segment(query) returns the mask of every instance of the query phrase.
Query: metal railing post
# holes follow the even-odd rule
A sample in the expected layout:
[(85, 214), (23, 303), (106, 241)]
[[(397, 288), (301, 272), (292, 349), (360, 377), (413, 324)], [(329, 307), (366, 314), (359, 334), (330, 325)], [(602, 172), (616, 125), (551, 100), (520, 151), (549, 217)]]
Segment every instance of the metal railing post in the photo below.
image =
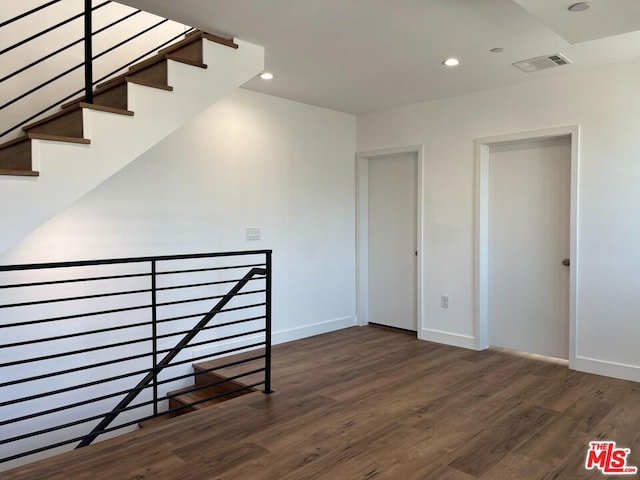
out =
[(92, 0), (85, 0), (84, 19), (84, 40), (85, 52), (84, 56), (85, 84), (85, 103), (93, 103), (93, 55), (92, 40), (93, 36), (92, 17)]
[(157, 339), (157, 287), (156, 282), (157, 278), (156, 273), (156, 260), (151, 260), (151, 290), (152, 312), (152, 351), (153, 387), (153, 412), (154, 416), (158, 416), (158, 373), (157, 354), (158, 350)]
[(265, 321), (266, 325), (265, 340), (265, 388), (263, 393), (268, 394), (273, 393), (271, 386), (272, 335), (271, 301), (272, 289), (272, 251), (265, 252), (266, 260), (266, 280), (265, 294), (266, 298), (265, 303)]

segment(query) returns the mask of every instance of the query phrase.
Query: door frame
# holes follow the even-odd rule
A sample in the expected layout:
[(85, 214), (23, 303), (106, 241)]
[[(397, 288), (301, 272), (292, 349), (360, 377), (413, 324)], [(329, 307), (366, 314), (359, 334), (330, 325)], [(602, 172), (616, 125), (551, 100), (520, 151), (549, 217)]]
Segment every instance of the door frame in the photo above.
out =
[(406, 154), (416, 154), (417, 158), (416, 209), (416, 244), (418, 249), (416, 274), (416, 329), (418, 338), (422, 340), (422, 300), (423, 268), (422, 255), (423, 223), (422, 219), (424, 186), (423, 145), (410, 145), (356, 153), (356, 324), (362, 326), (368, 325), (368, 263), (369, 259), (368, 246), (369, 174), (369, 163), (371, 159)]
[(476, 349), (483, 350), (489, 347), (488, 328), (489, 320), (488, 316), (489, 250), (489, 183), (490, 149), (493, 146), (539, 141), (561, 137), (569, 137), (571, 149), (570, 200), (570, 255), (571, 260), (569, 294), (569, 367), (574, 368), (576, 357), (576, 333), (578, 318), (577, 305), (578, 283), (578, 224), (579, 210), (578, 201), (579, 195), (580, 125), (568, 126), (480, 138), (476, 139), (476, 232), (475, 237), (476, 259), (476, 287), (475, 342)]

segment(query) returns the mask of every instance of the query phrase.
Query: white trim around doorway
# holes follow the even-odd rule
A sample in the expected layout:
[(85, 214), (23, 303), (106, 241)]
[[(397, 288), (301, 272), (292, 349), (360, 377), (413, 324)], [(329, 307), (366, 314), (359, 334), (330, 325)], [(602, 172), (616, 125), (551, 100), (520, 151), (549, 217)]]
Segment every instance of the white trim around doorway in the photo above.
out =
[(418, 171), (417, 187), (416, 230), (417, 237), (416, 244), (418, 249), (417, 260), (417, 277), (416, 281), (417, 293), (416, 297), (417, 333), (418, 338), (422, 339), (423, 330), (422, 307), (423, 272), (422, 250), (423, 228), (422, 213), (423, 209), (424, 189), (423, 145), (410, 145), (358, 153), (356, 155), (356, 254), (357, 264), (356, 287), (356, 310), (357, 324), (363, 326), (368, 324), (368, 219), (369, 161), (373, 158), (415, 153), (417, 157)]
[(481, 350), (488, 348), (489, 344), (488, 331), (488, 290), (489, 274), (488, 270), (489, 182), (490, 147), (562, 137), (569, 137), (571, 145), (570, 225), (570, 252), (571, 266), (570, 270), (569, 313), (569, 367), (576, 369), (576, 335), (578, 320), (577, 306), (579, 257), (578, 252), (578, 203), (580, 148), (580, 127), (576, 125), (481, 138), (476, 139), (476, 220), (475, 246), (476, 251), (475, 348)]

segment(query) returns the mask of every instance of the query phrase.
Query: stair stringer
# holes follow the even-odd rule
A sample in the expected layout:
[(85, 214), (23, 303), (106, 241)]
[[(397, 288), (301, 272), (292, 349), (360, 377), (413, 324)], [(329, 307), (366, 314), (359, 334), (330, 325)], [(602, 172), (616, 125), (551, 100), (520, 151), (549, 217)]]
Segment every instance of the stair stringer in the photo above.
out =
[(40, 172), (40, 177), (0, 177), (0, 211), (2, 215), (2, 227), (0, 231), (0, 253), (5, 251), (21, 239), (106, 180), (194, 117), (262, 71), (264, 67), (264, 48), (246, 42), (235, 40), (240, 48), (234, 49), (203, 39), (203, 62), (209, 66), (206, 70), (168, 59), (168, 83), (174, 88), (172, 92), (128, 83), (128, 108), (136, 113), (132, 117), (88, 109), (83, 110), (84, 136), (92, 141), (90, 145), (64, 143), (45, 140), (32, 140), (33, 169)]

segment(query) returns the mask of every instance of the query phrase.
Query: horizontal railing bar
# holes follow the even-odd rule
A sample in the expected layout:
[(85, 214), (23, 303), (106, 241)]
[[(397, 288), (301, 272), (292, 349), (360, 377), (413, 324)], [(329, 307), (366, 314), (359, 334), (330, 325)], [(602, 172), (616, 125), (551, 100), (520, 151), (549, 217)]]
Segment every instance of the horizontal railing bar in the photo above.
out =
[(142, 322), (133, 324), (129, 324), (89, 331), (43, 338), (39, 339), (29, 340), (8, 344), (0, 345), (0, 349), (7, 348), (14, 348), (34, 344), (54, 341), (102, 333), (151, 325), (152, 321)]
[(112, 360), (76, 367), (60, 371), (33, 376), (2, 383), (0, 384), (0, 388), (29, 382), (67, 374), (100, 367), (148, 357), (152, 355), (152, 353), (146, 353), (144, 354), (139, 354)]
[[(156, 320), (156, 323), (162, 323), (175, 322), (179, 320), (185, 320), (189, 318), (203, 317), (205, 315), (210, 312), (200, 312), (187, 315), (181, 315), (177, 317), (173, 317), (165, 318), (161, 320)], [(220, 310), (220, 313), (228, 312), (230, 310)], [(260, 317), (254, 317), (256, 320), (265, 317), (264, 316)]]
[[(266, 342), (262, 342), (256, 343), (230, 349), (224, 351), (218, 352), (214, 355), (210, 354), (206, 354), (198, 356), (193, 357), (189, 359), (171, 363), (164, 368), (168, 368), (185, 364), (186, 363), (192, 363), (197, 360), (201, 360), (215, 358), (217, 356), (229, 354), (248, 349), (256, 347), (266, 346)], [(221, 366), (217, 368), (226, 368), (226, 366)]]
[[(262, 381), (247, 385), (243, 387), (239, 388), (214, 396), (194, 402), (189, 403), (182, 406), (167, 410), (159, 413), (159, 415), (164, 415), (168, 413), (171, 413), (203, 403), (220, 398), (234, 394), (245, 390), (252, 389), (258, 386), (266, 384)], [(133, 422), (134, 423), (138, 423), (141, 421)]]
[(195, 30), (196, 28), (192, 27), (185, 31), (184, 31), (145, 53), (139, 56), (122, 66), (105, 75), (92, 83), (94, 86), (98, 84), (112, 76), (120, 71), (125, 69), (166, 46), (170, 44), (179, 38)]
[(228, 270), (232, 269), (247, 268), (265, 267), (267, 265), (264, 263), (260, 263), (256, 264), (249, 264), (234, 266), (217, 267), (205, 268), (194, 269), (178, 270), (161, 272), (157, 272), (157, 275), (168, 275), (188, 273), (194, 273), (214, 271)]
[[(151, 341), (153, 338), (146, 338), (126, 342), (122, 342), (68, 352), (3, 363), (0, 368), (14, 366), (73, 355), (122, 346), (132, 344)], [(91, 365), (87, 365), (50, 373), (25, 379), (20, 379), (0, 384), (0, 388), (8, 386), (44, 378), (51, 377), (88, 369), (122, 362), (135, 359), (147, 357), (153, 355), (151, 351), (150, 353), (141, 354)], [(189, 344), (189, 347), (193, 347), (211, 344), (242, 337), (266, 332), (266, 328), (247, 332)], [(160, 349), (155, 353), (159, 354), (171, 352), (174, 348)]]
[[(75, 20), (83, 17), (86, 13), (81, 12), (58, 23), (36, 34), (30, 36), (25, 39), (18, 42), (0, 51), (0, 56), (33, 40), (65, 25), (70, 23)], [(112, 2), (110, 1), (106, 1), (94, 7), (92, 7), (92, 11), (95, 11)]]
[(96, 60), (116, 49), (120, 47), (149, 32), (169, 21), (170, 20), (166, 18), (130, 37), (125, 40), (118, 43), (109, 48), (94, 56), (92, 60)]
[[(165, 302), (157, 303), (157, 307), (161, 307), (191, 303), (199, 302), (203, 301), (223, 298), (227, 296), (227, 294), (223, 294), (225, 295), (220, 295), (204, 297), (200, 297), (192, 299), (178, 300), (169, 302)], [(262, 289), (260, 290), (255, 290), (244, 292), (240, 292), (235, 294), (234, 296), (243, 296), (260, 293), (263, 293), (267, 290)]]
[(41, 10), (61, 1), (62, 0), (53, 0), (46, 3), (14, 17), (1, 23), (0, 24), (0, 28), (10, 24), (16, 21), (26, 17)]
[[(153, 49), (138, 57), (121, 67), (93, 82), (94, 86), (100, 83), (120, 71), (134, 64), (140, 60), (150, 55), (156, 51), (171, 43), (182, 36), (190, 32), (195, 30), (192, 26), (191, 28), (175, 36)], [(84, 88), (81, 88), (54, 103), (50, 106), (45, 108), (10, 128), (0, 133), (0, 138), (29, 122), (37, 118), (41, 115), (56, 107), (84, 91)], [(0, 271), (10, 271), (8, 270), (3, 270), (3, 267), (0, 267)]]
[[(85, 423), (103, 418), (108, 412), (107, 413), (99, 414), (65, 423), (65, 424), (58, 425), (44, 429), (4, 439), (0, 439), (0, 445), (10, 443), (40, 435), (61, 430)], [(143, 407), (155, 402), (151, 400), (139, 404), (133, 405), (117, 410), (117, 414)]]
[(80, 68), (84, 66), (84, 63), (80, 63), (47, 80), (44, 82), (17, 96), (16, 97), (0, 106), (0, 110), (8, 107), (37, 91)]
[[(134, 391), (140, 391), (153, 387), (153, 383), (141, 387), (137, 387), (116, 392), (93, 398), (92, 399), (65, 405), (47, 410), (41, 411), (16, 418), (0, 422), (0, 427), (28, 420), (39, 417), (48, 415), (94, 403), (112, 398)], [(223, 384), (246, 376), (265, 371), (265, 368), (261, 368), (230, 377), (205, 385), (206, 388)], [(170, 383), (179, 380), (194, 376), (195, 374), (191, 373), (160, 381), (158, 384)], [(157, 400), (164, 400), (181, 395), (179, 394), (169, 396), (168, 395)], [(190, 393), (193, 391), (200, 390), (203, 388), (198, 388), (187, 392)], [(17, 403), (16, 401), (8, 403), (9, 405)]]
[(111, 381), (120, 380), (126, 378), (151, 372), (152, 369), (137, 370), (139, 371), (130, 372), (94, 381), (79, 385), (75, 385), (47, 392), (31, 395), (24, 397), (20, 397), (2, 402), (0, 402), (0, 408), (3, 407), (14, 404), (21, 403), (69, 392), (76, 390), (111, 382)]
[[(221, 285), (231, 283), (236, 283), (244, 279), (232, 279), (230, 280), (220, 281), (199, 283), (167, 287), (160, 287), (156, 288), (156, 291), (163, 291), (180, 289), (193, 288), (204, 286)], [(252, 277), (246, 281), (264, 280), (264, 277)]]
[(15, 366), (47, 360), (66, 357), (80, 354), (87, 353), (113, 348), (153, 341), (152, 337), (119, 342), (91, 347), (60, 353), (47, 355), (12, 361), (10, 362), (0, 363), (0, 368)]
[(17, 124), (1, 133), (0, 132), (0, 137), (2, 137), (14, 130), (33, 120), (37, 118), (41, 115), (56, 107), (82, 92), (84, 91), (84, 87), (74, 92), (43, 109)]
[[(0, 83), (1, 83), (53, 57), (83, 42), (85, 38), (81, 38), (64, 46), (19, 69), (9, 74), (4, 77), (0, 78)], [(94, 36), (142, 12), (141, 10), (137, 10), (93, 32)], [(82, 17), (84, 14), (80, 14)]]
[[(228, 340), (261, 333), (265, 333), (267, 329), (258, 329), (260, 330), (255, 330), (247, 332), (231, 335), (201, 342), (191, 343), (187, 346), (192, 347), (201, 346)], [(173, 347), (168, 349), (158, 350), (158, 353), (165, 353), (169, 352), (173, 350)]]
[[(93, 368), (97, 368), (115, 363), (138, 359), (150, 355), (144, 354), (108, 362), (104, 362), (75, 368), (64, 371), (19, 379), (0, 384), (1, 388), (43, 379)], [(116, 380), (130, 376), (150, 372), (149, 368), (137, 372), (120, 375), (101, 380), (97, 380), (84, 385), (68, 387), (49, 393), (34, 395), (15, 400), (16, 403), (31, 400), (45, 396), (49, 396), (74, 390), (88, 386), (92, 386)], [(199, 360), (215, 358), (222, 355), (232, 354), (239, 351), (257, 347), (265, 346), (267, 342), (260, 342), (252, 344), (225, 350), (217, 353), (215, 355), (209, 354), (193, 357), (189, 359), (169, 364), (165, 367), (168, 368)], [(236, 362), (228, 365), (223, 365), (216, 368), (226, 368), (231, 366), (235, 366)], [(2, 402), (0, 407), (8, 405), (8, 402)]]
[(165, 399), (169, 400), (181, 396), (181, 395), (191, 393), (222, 384), (232, 382), (236, 380), (247, 376), (266, 371), (265, 367), (256, 369), (229, 377), (223, 379), (215, 382), (199, 386), (195, 385), (193, 389), (185, 390), (175, 394), (171, 395), (168, 394), (164, 397), (159, 398), (160, 401)]
[(157, 339), (168, 338), (179, 335), (183, 335), (194, 331), (198, 332), (220, 328), (248, 322), (267, 318), (264, 316), (259, 316), (246, 319), (214, 325), (198, 328), (194, 328), (187, 330), (171, 333), (156, 336)]
[[(24, 452), (0, 459), (0, 464), (14, 460), (46, 451), (90, 438), (96, 437), (95, 432), (87, 435), (77, 437), (39, 448)], [(110, 427), (103, 430), (97, 434), (100, 435), (131, 426), (150, 419), (155, 418), (155, 414), (141, 418), (118, 425), (114, 427)], [(205, 400), (169, 410), (164, 411), (159, 413), (159, 415), (175, 412), (206, 401), (210, 401), (212, 399), (205, 399)], [(226, 396), (235, 393), (264, 384), (266, 382), (259, 382), (226, 393), (221, 396)], [(126, 407), (129, 409), (139, 408), (151, 402), (145, 402), (131, 407)]]
[[(115, 392), (83, 401), (65, 405), (47, 410), (37, 412), (13, 419), (7, 420), (0, 422), (0, 426), (16, 423), (38, 417), (48, 415), (70, 409), (105, 400), (125, 394), (131, 391), (142, 390), (152, 387), (154, 385), (147, 385), (147, 386), (123, 390)], [(104, 415), (100, 415), (99, 419)]]
[(56, 303), (71, 301), (85, 300), (108, 297), (146, 293), (150, 293), (152, 291), (149, 287), (148, 289), (133, 290), (129, 291), (113, 292), (73, 297), (58, 298), (43, 300), (0, 305), (0, 309), (30, 306), (37, 305)]
[[(157, 320), (157, 323), (162, 323), (202, 316), (203, 316), (210, 312), (202, 312), (198, 313), (189, 315), (174, 317), (170, 317), (166, 319)], [(256, 304), (252, 304), (250, 305), (219, 310), (218, 313), (223, 313), (227, 312), (253, 308), (266, 305), (266, 303), (260, 303)]]
[(147, 277), (151, 276), (150, 272), (147, 273), (131, 274), (113, 275), (109, 276), (93, 277), (81, 278), (77, 279), (59, 280), (37, 282), (18, 284), (0, 285), (0, 289), (17, 288), (41, 286), (62, 284), (83, 282), (86, 281), (96, 281), (118, 279), (128, 278)]
[[(44, 434), (68, 428), (102, 418), (111, 413), (116, 413), (118, 414), (137, 409), (155, 403), (157, 400), (151, 400), (132, 405), (104, 413), (95, 415), (63, 424), (27, 433), (4, 439), (0, 439), (0, 445), (11, 443)], [(154, 385), (146, 385), (119, 392), (116, 394), (108, 394), (94, 401), (101, 401), (107, 399), (130, 392), (137, 391), (141, 391)], [(212, 384), (208, 386), (212, 386), (229, 382), (260, 371), (266, 371), (263, 368), (258, 370), (234, 376)], [(237, 392), (235, 391), (230, 391), (201, 400), (184, 406), (190, 406), (226, 396)], [(167, 395), (158, 398), (157, 401), (169, 400), (181, 394), (171, 395)], [(76, 403), (73, 408), (89, 404), (94, 402), (93, 400)], [(241, 391), (253, 387), (247, 386), (236, 390)], [(200, 390), (207, 387), (206, 386), (191, 390), (193, 391)], [(61, 407), (57, 411), (65, 410), (67, 408)], [(259, 382), (258, 386), (265, 382)], [(133, 423), (140, 423), (138, 420)], [(11, 421), (8, 423), (16, 423)]]
[(252, 251), (236, 251), (212, 253), (196, 254), (177, 255), (138, 257), (123, 258), (81, 261), (59, 262), (31, 264), (12, 265), (0, 266), (0, 271), (32, 270), (88, 266), (150, 262), (154, 260), (160, 262), (178, 260), (182, 260), (236, 256), (258, 255), (273, 252), (270, 250), (254, 250)]
[[(95, 334), (97, 334), (151, 325), (151, 321), (137, 323), (82, 332), (38, 339), (0, 345), (0, 349), (7, 348), (14, 348), (33, 344), (42, 343)], [(224, 327), (256, 320), (265, 319), (265, 316), (257, 316), (248, 318), (201, 328), (200, 330), (207, 330)], [(177, 333), (170, 334), (170, 336), (187, 333), (192, 330), (188, 330)]]
[(228, 364), (220, 365), (202, 370), (189, 375), (197, 376), (205, 374), (217, 370), (228, 368), (257, 360), (266, 358), (266, 354), (262, 354), (257, 356), (244, 359), (233, 362)]
[(48, 319), (32, 320), (32, 321), (0, 325), (0, 329), (18, 327), (37, 324), (48, 323), (58, 321), (94, 316), (138, 310), (151, 308), (153, 305), (142, 305), (144, 306), (125, 307), (117, 309), (98, 311), (81, 314), (67, 315)]

